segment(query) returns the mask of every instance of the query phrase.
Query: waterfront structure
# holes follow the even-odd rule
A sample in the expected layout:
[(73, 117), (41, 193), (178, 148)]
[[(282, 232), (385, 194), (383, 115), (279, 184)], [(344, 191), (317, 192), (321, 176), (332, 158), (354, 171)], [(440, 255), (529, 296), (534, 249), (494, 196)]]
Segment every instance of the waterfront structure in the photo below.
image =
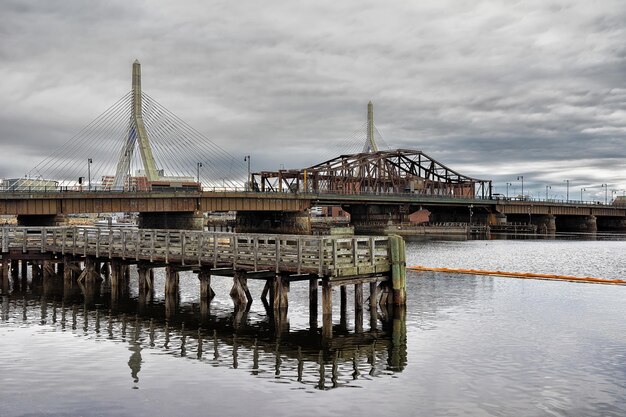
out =
[(322, 287), (322, 302), (324, 334), (332, 338), (332, 293), (334, 288), (340, 287), (344, 304), (347, 285), (354, 285), (355, 311), (363, 313), (363, 284), (370, 284), (370, 307), (375, 311), (378, 304), (394, 304), (403, 306), (406, 302), (405, 252), (403, 238), (396, 236), (374, 237), (310, 236), (236, 234), (178, 230), (83, 227), (63, 227), (35, 228), (3, 226), (0, 235), (2, 283), (3, 292), (9, 292), (9, 275), (27, 267), (25, 262), (31, 262), (34, 276), (49, 277), (56, 272), (69, 282), (79, 281), (89, 285), (99, 280), (103, 272), (110, 277), (112, 296), (116, 298), (128, 279), (130, 265), (136, 265), (139, 278), (139, 290), (144, 293), (154, 287), (152, 269), (166, 268), (165, 296), (177, 297), (179, 283), (179, 272), (185, 270), (197, 272), (200, 283), (201, 298), (206, 305), (212, 297), (211, 276), (231, 276), (234, 284), (230, 293), (236, 307), (245, 306), (253, 301), (247, 285), (247, 279), (265, 279), (265, 287), (261, 296), (280, 314), (287, 314), (289, 288), (292, 282), (307, 281), (309, 285), (309, 304), (311, 315), (317, 321), (318, 299), (318, 287)]

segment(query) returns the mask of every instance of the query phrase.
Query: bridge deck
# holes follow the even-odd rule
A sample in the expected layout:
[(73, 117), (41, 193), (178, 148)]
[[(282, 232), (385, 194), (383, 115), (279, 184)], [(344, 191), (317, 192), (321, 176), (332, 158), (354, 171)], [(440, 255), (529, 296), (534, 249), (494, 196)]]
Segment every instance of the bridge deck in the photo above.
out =
[(375, 237), (363, 236), (353, 237), (241, 234), (194, 231), (85, 227), (10, 227), (4, 226), (1, 235), (2, 254), (18, 251), (24, 254), (36, 252), (123, 259), (167, 264), (171, 263), (188, 267), (228, 268), (250, 272), (272, 271), (296, 274), (311, 274), (333, 278), (342, 278), (372, 274), (389, 273), (391, 264), (389, 246), (389, 237)]

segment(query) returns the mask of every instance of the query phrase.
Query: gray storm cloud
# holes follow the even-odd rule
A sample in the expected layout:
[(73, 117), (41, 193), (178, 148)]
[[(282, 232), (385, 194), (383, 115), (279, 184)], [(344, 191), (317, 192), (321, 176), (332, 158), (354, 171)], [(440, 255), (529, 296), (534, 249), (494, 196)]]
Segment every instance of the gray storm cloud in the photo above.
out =
[(251, 154), (254, 170), (307, 166), (322, 161), (330, 150), (339, 149), (365, 121), (366, 102), (374, 100), (377, 127), (390, 147), (417, 148), (453, 168), (476, 177), (493, 178), (498, 188), (524, 174), (529, 191), (541, 195), (549, 184), (560, 190), (565, 179), (600, 196), (603, 192), (599, 184), (607, 183), (615, 190), (626, 189), (626, 45), (626, 5), (621, 1), (586, 2), (570, 1), (449, 1), (427, 2), (320, 1), (312, 2), (199, 1), (147, 2), (4, 1), (0, 6), (3, 21), (0, 31), (0, 176), (21, 176), (130, 90), (130, 65), (136, 57), (143, 63), (144, 91), (237, 158)]

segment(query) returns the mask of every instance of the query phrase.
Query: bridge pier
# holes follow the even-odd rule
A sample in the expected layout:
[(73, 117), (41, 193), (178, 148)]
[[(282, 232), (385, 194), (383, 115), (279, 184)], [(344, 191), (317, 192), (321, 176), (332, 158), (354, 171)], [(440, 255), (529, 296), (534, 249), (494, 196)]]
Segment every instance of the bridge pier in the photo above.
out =
[(145, 229), (166, 229), (189, 230), (203, 230), (204, 226), (204, 218), (203, 213), (199, 211), (193, 212), (140, 212), (138, 219), (138, 227)]
[(546, 215), (534, 215), (531, 222), (537, 226), (537, 232), (541, 234), (554, 235), (557, 229), (556, 226), (556, 217), (551, 214)]
[(310, 218), (307, 212), (281, 212), (259, 211), (238, 211), (236, 215), (236, 229), (237, 233), (259, 233), (282, 234), (292, 234), (307, 235), (311, 234), (311, 227)]

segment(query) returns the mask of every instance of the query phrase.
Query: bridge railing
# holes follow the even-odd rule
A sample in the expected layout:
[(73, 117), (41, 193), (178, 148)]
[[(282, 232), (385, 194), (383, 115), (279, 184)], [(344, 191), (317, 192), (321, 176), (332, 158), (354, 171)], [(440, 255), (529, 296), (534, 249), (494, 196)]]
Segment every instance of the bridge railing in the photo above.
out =
[(191, 267), (229, 268), (248, 271), (270, 271), (338, 277), (386, 272), (390, 270), (389, 238), (364, 236), (347, 237), (292, 235), (239, 234), (197, 231), (87, 227), (13, 227), (3, 226), (1, 230), (1, 245), (3, 254), (15, 250), (25, 253), (35, 251), (43, 253), (50, 252), (62, 255), (93, 256), (100, 258), (117, 258), (140, 261), (178, 264)]
[(21, 198), (30, 197), (41, 194), (48, 195), (75, 195), (79, 193), (93, 193), (98, 195), (109, 194), (146, 194), (173, 193), (187, 195), (202, 193), (244, 193), (252, 195), (265, 194), (311, 196), (320, 196), (331, 197), (336, 195), (341, 197), (352, 196), (358, 197), (363, 196), (396, 198), (420, 198), (441, 200), (502, 202), (507, 203), (540, 203), (566, 205), (593, 205), (614, 206), (614, 199), (604, 202), (595, 200), (587, 201), (581, 200), (547, 199), (528, 197), (508, 197), (497, 195), (483, 197), (479, 195), (472, 196), (410, 192), (401, 193), (395, 192), (350, 192), (332, 191), (326, 192), (292, 191), (288, 190), (278, 191), (252, 191), (242, 187), (204, 187), (200, 189), (167, 188), (151, 190), (139, 190), (117, 189), (101, 187), (94, 187), (90, 189), (83, 187), (27, 187), (29, 188), (12, 189), (0, 188), (0, 197), (7, 198), (14, 196)]

